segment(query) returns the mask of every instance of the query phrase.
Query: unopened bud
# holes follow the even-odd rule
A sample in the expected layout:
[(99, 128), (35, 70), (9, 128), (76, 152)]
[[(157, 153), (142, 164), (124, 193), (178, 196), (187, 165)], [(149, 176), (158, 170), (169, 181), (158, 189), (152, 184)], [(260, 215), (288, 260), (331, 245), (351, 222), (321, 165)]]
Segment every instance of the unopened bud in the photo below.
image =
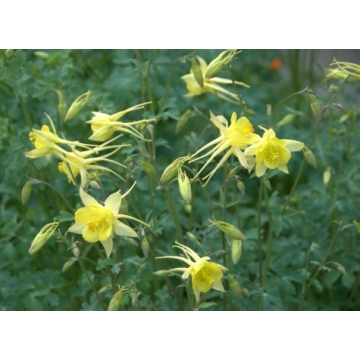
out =
[(48, 53), (41, 51), (36, 51), (35, 50), (34, 55), (37, 57), (43, 60), (47, 60), (50, 56)]
[(197, 240), (196, 236), (189, 232), (187, 232), (187, 236), (190, 241), (194, 243), (199, 244), (198, 240)]
[(245, 194), (245, 184), (240, 179), (238, 180), (237, 181), (237, 186), (240, 191), (244, 196)]
[(181, 115), (179, 120), (178, 121), (176, 125), (176, 134), (177, 134), (181, 131), (188, 121), (189, 119), (192, 115), (192, 110), (188, 109)]
[(251, 294), (250, 293), (248, 289), (243, 287), (242, 289), (242, 293), (245, 297), (249, 298)]
[(181, 167), (183, 163), (190, 159), (190, 158), (189, 154), (188, 156), (178, 158), (171, 163), (171, 164), (166, 167), (160, 179), (160, 183), (163, 184), (173, 179), (178, 173), (179, 167)]
[(199, 64), (197, 62), (194, 58), (192, 58), (192, 62), (191, 71), (192, 72), (194, 76), (196, 81), (201, 88), (204, 86), (204, 79), (202, 71)]
[(272, 108), (271, 104), (266, 104), (266, 114), (267, 116), (271, 116), (272, 114)]
[(100, 185), (97, 181), (93, 180), (89, 181), (90, 188), (91, 187), (94, 189), (101, 190), (101, 186)]
[(326, 264), (331, 265), (338, 271), (343, 275), (346, 275), (346, 271), (344, 267), (340, 264), (336, 262), (331, 261)]
[(283, 126), (291, 123), (296, 118), (296, 114), (288, 114), (286, 115), (279, 121), (278, 126)]
[(328, 184), (331, 178), (331, 169), (330, 167), (326, 167), (328, 168), (324, 171), (323, 176), (323, 182), (326, 186)]
[(192, 199), (192, 194), (190, 181), (186, 174), (186, 172), (181, 170), (181, 168), (179, 168), (178, 173), (178, 181), (180, 193), (185, 202), (190, 203)]
[(78, 258), (80, 255), (80, 249), (76, 246), (74, 246), (72, 250), (73, 253), (76, 258)]
[(153, 272), (153, 275), (161, 277), (164, 277), (168, 276), (169, 272), (168, 270), (158, 270), (160, 271)]
[(64, 264), (62, 268), (62, 271), (60, 272), (64, 273), (69, 270), (72, 266), (77, 260), (76, 258), (72, 258), (68, 260), (67, 260)]
[(7, 57), (8, 59), (12, 57), (13, 56), (15, 52), (14, 49), (7, 49), (5, 52), (6, 59)]
[(230, 288), (235, 295), (241, 299), (243, 297), (241, 288), (238, 282), (232, 275), (228, 275), (229, 283)]
[(229, 63), (231, 62), (235, 55), (241, 52), (241, 51), (235, 52), (237, 51), (233, 49), (231, 50), (227, 50), (219, 54), (215, 59), (210, 62), (205, 73), (205, 78), (209, 79), (217, 75), (218, 72), (222, 69)]
[(146, 237), (144, 237), (142, 241), (141, 246), (144, 256), (147, 258), (149, 253), (150, 245)]
[(24, 186), (22, 190), (21, 199), (22, 197), (22, 204), (24, 205), (28, 200), (31, 194), (32, 186), (32, 184), (29, 180)]
[(319, 249), (320, 246), (316, 243), (313, 242), (310, 247), (310, 252), (314, 251), (318, 249)]
[(98, 294), (101, 294), (106, 292), (112, 288), (112, 285), (109, 284), (104, 286), (98, 291)]
[(64, 119), (64, 121), (67, 121), (73, 118), (80, 113), (80, 112), (84, 106), (85, 106), (89, 99), (90, 95), (90, 91), (87, 92), (79, 96), (71, 105)]
[(31, 245), (29, 250), (29, 254), (32, 255), (39, 251), (43, 246), (51, 237), (57, 228), (59, 224), (59, 222), (53, 222), (44, 226), (36, 236)]
[(126, 287), (122, 287), (115, 293), (110, 301), (108, 308), (108, 311), (117, 311), (119, 308), (123, 299), (123, 291), (125, 288)]
[(256, 116), (256, 114), (254, 110), (250, 109), (246, 109), (244, 114), (246, 117), (251, 116)]
[(359, 234), (360, 232), (360, 222), (358, 222), (355, 220), (353, 220), (353, 223), (355, 227), (358, 232)]
[(312, 167), (317, 168), (317, 162), (315, 156), (311, 150), (307, 147), (305, 145), (302, 151), (306, 160)]
[(140, 159), (138, 162), (141, 167), (142, 167), (146, 174), (155, 179), (156, 177), (157, 179), (157, 173), (152, 163), (149, 161), (145, 159)]
[(309, 95), (310, 101), (310, 106), (312, 111), (314, 115), (317, 120), (320, 120), (321, 116), (321, 107), (318, 101), (314, 95), (312, 94)]
[(64, 119), (67, 113), (68, 109), (68, 107), (65, 101), (63, 94), (61, 90), (56, 90), (57, 95), (58, 97), (58, 101), (57, 108), (59, 116), (62, 119)]
[(231, 256), (233, 264), (237, 264), (239, 261), (241, 257), (242, 253), (242, 242), (241, 240), (233, 239), (231, 249)]
[(245, 235), (237, 228), (231, 224), (228, 223), (224, 221), (217, 220), (213, 221), (209, 220), (210, 221), (212, 225), (209, 226), (213, 226), (215, 225), (218, 229), (231, 237), (231, 238), (243, 241), (246, 239)]

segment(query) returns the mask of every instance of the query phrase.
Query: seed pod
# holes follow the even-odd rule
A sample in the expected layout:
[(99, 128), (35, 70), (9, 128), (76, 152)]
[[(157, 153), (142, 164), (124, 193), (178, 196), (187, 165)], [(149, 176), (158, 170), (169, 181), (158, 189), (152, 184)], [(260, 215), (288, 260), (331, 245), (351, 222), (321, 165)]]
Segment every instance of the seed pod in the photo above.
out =
[(241, 257), (242, 253), (242, 242), (241, 240), (233, 239), (231, 249), (231, 256), (233, 264), (237, 264), (239, 261)]

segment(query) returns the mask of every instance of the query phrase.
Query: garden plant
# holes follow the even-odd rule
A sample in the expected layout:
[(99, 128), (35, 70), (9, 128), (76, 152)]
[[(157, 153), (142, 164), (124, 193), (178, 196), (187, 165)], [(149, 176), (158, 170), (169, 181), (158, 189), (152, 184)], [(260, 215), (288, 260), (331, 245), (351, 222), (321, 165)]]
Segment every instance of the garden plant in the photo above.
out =
[(122, 310), (131, 311), (196, 310), (200, 311), (291, 310), (360, 310), (360, 218), (358, 204), (360, 199), (359, 146), (360, 63), (353, 63), (336, 56), (324, 67), (317, 64), (314, 50), (0, 50), (0, 156), (2, 173), (0, 219), (0, 309), (5, 310)]

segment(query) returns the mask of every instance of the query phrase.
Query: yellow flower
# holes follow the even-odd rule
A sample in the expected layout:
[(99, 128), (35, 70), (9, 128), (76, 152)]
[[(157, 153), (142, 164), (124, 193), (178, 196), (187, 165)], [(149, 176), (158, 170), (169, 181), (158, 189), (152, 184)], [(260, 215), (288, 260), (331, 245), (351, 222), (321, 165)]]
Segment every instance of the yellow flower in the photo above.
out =
[[(225, 89), (217, 84), (226, 84), (230, 85), (234, 84), (242, 86), (249, 88), (250, 86), (241, 82), (223, 78), (217, 77), (210, 77), (216, 70), (218, 59), (213, 60), (208, 66), (205, 60), (198, 56), (197, 57), (198, 63), (196, 78), (192, 69), (191, 69), (189, 74), (182, 76), (181, 78), (186, 84), (187, 90), (190, 92), (184, 95), (188, 97), (197, 96), (209, 92), (214, 94), (223, 99), (228, 101), (237, 103), (239, 99), (238, 95), (231, 92)], [(199, 85), (199, 80), (198, 76), (203, 77)], [(217, 63), (214, 61), (217, 60)]]
[(250, 146), (244, 152), (245, 156), (255, 155), (255, 164), (256, 162), (255, 172), (257, 177), (261, 177), (265, 172), (267, 168), (272, 169), (278, 169), (285, 173), (288, 173), (287, 163), (288, 163), (291, 157), (291, 152), (300, 150), (304, 147), (304, 143), (293, 140), (278, 139), (273, 129), (268, 130), (260, 126), (259, 126), (264, 132), (262, 139), (257, 143)]
[[(260, 136), (254, 133), (254, 130), (252, 125), (247, 118), (243, 116), (238, 119), (235, 112), (232, 114), (230, 127), (228, 125), (228, 121), (222, 116), (216, 116), (210, 111), (210, 119), (213, 123), (220, 131), (220, 136), (216, 139), (207, 144), (190, 157), (192, 157), (193, 159), (190, 162), (196, 161), (205, 157), (210, 156), (210, 157), (204, 165), (198, 172), (195, 177), (196, 178), (215, 157), (225, 150), (227, 151), (215, 168), (206, 176), (202, 179), (207, 179), (206, 184), (222, 164), (233, 154), (237, 157), (242, 166), (247, 169), (251, 169), (255, 164), (250, 161), (254, 160), (250, 157), (247, 159), (241, 149), (260, 140)], [(193, 158), (195, 156), (209, 147), (215, 145), (212, 149), (205, 154), (197, 158)]]
[[(64, 173), (68, 177), (68, 181), (75, 183), (75, 179), (80, 173), (81, 177), (81, 187), (84, 188), (88, 181), (89, 177), (88, 170), (98, 170), (108, 172), (110, 172), (121, 179), (124, 180), (121, 176), (111, 169), (97, 164), (101, 161), (110, 162), (125, 168), (127, 167), (120, 163), (107, 158), (118, 151), (123, 147), (128, 145), (124, 144), (120, 145), (114, 145), (106, 146), (111, 142), (122, 136), (120, 135), (111, 140), (89, 150), (81, 151), (77, 150), (74, 146), (72, 152), (67, 152), (63, 159), (63, 161), (59, 163), (58, 168), (60, 173)], [(109, 150), (111, 149), (115, 149), (104, 156), (90, 157), (89, 156), (105, 150)]]
[(326, 78), (335, 78), (344, 80), (348, 78), (349, 81), (353, 81), (360, 80), (360, 65), (354, 63), (346, 62), (341, 62), (337, 61), (334, 57), (332, 64), (331, 62), (330, 66), (335, 66), (335, 68), (330, 68), (326, 69)]
[(149, 101), (132, 107), (114, 114), (110, 115), (100, 112), (93, 112), (94, 116), (91, 120), (87, 121), (91, 126), (93, 133), (89, 138), (89, 140), (98, 141), (106, 141), (117, 131), (125, 132), (130, 134), (144, 141), (144, 136), (131, 125), (135, 125), (153, 121), (156, 119), (142, 120), (131, 122), (119, 122), (118, 120), (126, 114), (126, 113), (140, 109), (144, 107), (144, 105), (149, 104)]
[(69, 141), (61, 138), (57, 136), (55, 127), (51, 118), (45, 113), (50, 123), (53, 131), (53, 133), (47, 125), (43, 125), (40, 130), (32, 129), (29, 135), (30, 140), (33, 142), (35, 149), (25, 152), (25, 156), (31, 158), (36, 158), (49, 155), (54, 154), (63, 159), (63, 154), (68, 153), (57, 144), (64, 144), (70, 146), (77, 146), (84, 147), (88, 148), (89, 147), (76, 141)]
[(183, 271), (182, 279), (187, 279), (190, 275), (192, 279), (192, 288), (194, 292), (197, 304), (200, 299), (200, 293), (206, 293), (213, 289), (225, 292), (224, 288), (220, 280), (223, 276), (223, 271), (229, 270), (223, 266), (213, 262), (207, 262), (211, 258), (207, 256), (201, 257), (190, 248), (176, 242), (177, 245), (172, 246), (182, 250), (187, 258), (176, 256), (168, 256), (158, 257), (155, 259), (162, 259), (166, 258), (175, 259), (185, 262), (189, 267), (174, 268), (166, 271)]
[(131, 228), (117, 219), (122, 218), (131, 219), (139, 222), (146, 226), (150, 226), (135, 218), (124, 214), (118, 214), (121, 205), (121, 201), (132, 189), (136, 185), (134, 184), (123, 196), (118, 192), (112, 194), (105, 200), (104, 205), (99, 204), (93, 197), (88, 194), (80, 187), (79, 191), (82, 202), (85, 206), (78, 209), (75, 213), (75, 224), (70, 227), (67, 231), (83, 235), (84, 241), (91, 242), (100, 241), (103, 246), (104, 246), (107, 257), (109, 257), (111, 253), (113, 245), (113, 238), (114, 234), (122, 236), (133, 237), (137, 237), (137, 233)]

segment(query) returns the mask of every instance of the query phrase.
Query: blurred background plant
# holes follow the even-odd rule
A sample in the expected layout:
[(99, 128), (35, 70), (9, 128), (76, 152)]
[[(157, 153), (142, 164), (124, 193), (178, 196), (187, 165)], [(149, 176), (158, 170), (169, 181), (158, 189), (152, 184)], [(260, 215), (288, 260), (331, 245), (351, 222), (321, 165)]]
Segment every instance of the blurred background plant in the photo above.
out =
[[(360, 51), (327, 53), (311, 50), (244, 50), (223, 67), (217, 76), (250, 85), (250, 89), (226, 84), (226, 89), (239, 96), (239, 105), (222, 100), (210, 93), (184, 98), (187, 91), (182, 76), (189, 73), (195, 54), (209, 63), (219, 55), (219, 50), (44, 50), (0, 50), (0, 159), (2, 168), (0, 222), (0, 309), (6, 310), (100, 310), (105, 308), (129, 310), (162, 310), (189, 309), (186, 284), (177, 273), (154, 277), (153, 273), (174, 267), (172, 260), (154, 261), (155, 256), (175, 255), (172, 245), (180, 239), (202, 256), (211, 256), (211, 261), (224, 264), (229, 270), (224, 275), (225, 295), (217, 291), (210, 291), (200, 306), (201, 310), (360, 310), (360, 257), (359, 228), (354, 220), (360, 221), (358, 209), (359, 193), (358, 151), (360, 82), (326, 77), (325, 70), (333, 60), (360, 63)], [(31, 243), (43, 226), (56, 219), (60, 224), (58, 229), (61, 235), (73, 224), (73, 211), (80, 202), (73, 186), (49, 158), (29, 159), (23, 153), (33, 148), (28, 133), (48, 123), (45, 112), (53, 119), (59, 136), (87, 143), (92, 131), (86, 121), (91, 119), (93, 111), (111, 114), (151, 100), (144, 110), (126, 114), (129, 120), (156, 119), (153, 125), (144, 124), (137, 127), (150, 142), (126, 138), (131, 147), (123, 148), (117, 160), (128, 167), (122, 172), (128, 189), (136, 180), (136, 187), (124, 202), (130, 214), (150, 224), (150, 228), (138, 228), (139, 240), (121, 239), (116, 254), (108, 259), (102, 255), (101, 248), (77, 238), (68, 244), (60, 236), (51, 238), (33, 257), (28, 254)], [(209, 122), (209, 111), (229, 119), (234, 111), (247, 116), (258, 133), (257, 126), (272, 127), (281, 138), (301, 140), (310, 151), (304, 150), (304, 156), (294, 153), (289, 164), (289, 175), (273, 172), (264, 182), (263, 196), (259, 198), (259, 180), (238, 169), (238, 163), (231, 159), (223, 171), (218, 171), (205, 188), (193, 181), (191, 198), (184, 202), (177, 185), (159, 182), (164, 169), (177, 158), (196, 152), (200, 147), (218, 136), (218, 131)], [(92, 195), (102, 200), (124, 185), (110, 175), (93, 173), (94, 179), (101, 189), (92, 189)], [(228, 234), (210, 226), (209, 219), (221, 219), (236, 226), (247, 237), (240, 245)], [(89, 89), (92, 95), (77, 116), (67, 122), (63, 121), (72, 102)], [(201, 168), (191, 163), (182, 167), (190, 178)], [(81, 261), (88, 269), (84, 273)]]

